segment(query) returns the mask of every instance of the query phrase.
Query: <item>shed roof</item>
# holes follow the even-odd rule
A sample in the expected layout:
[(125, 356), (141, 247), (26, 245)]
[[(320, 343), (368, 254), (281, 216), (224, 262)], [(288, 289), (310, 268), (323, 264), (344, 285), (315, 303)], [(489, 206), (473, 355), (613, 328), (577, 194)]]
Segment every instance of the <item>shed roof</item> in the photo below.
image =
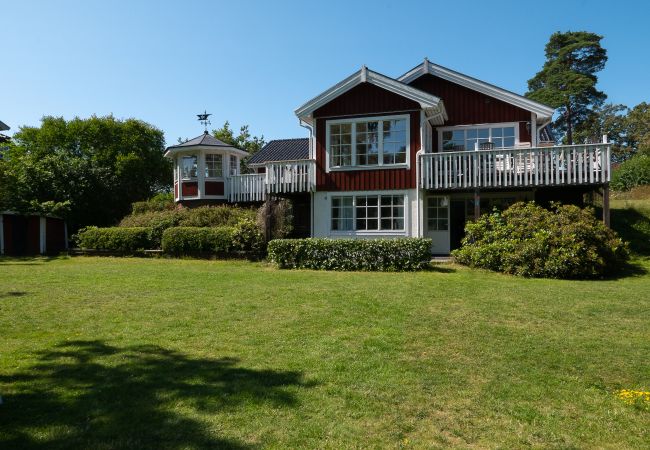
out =
[(269, 142), (258, 152), (249, 159), (248, 164), (251, 165), (263, 164), (267, 162), (282, 161), (309, 159), (309, 138), (294, 138), (292, 139), (285, 139), (273, 140)]

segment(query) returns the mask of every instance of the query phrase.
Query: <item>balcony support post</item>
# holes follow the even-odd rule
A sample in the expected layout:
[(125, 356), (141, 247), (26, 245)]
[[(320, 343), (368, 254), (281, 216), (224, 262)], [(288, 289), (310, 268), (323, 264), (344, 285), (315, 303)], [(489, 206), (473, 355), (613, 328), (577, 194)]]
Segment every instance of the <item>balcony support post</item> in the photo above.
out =
[(602, 210), (603, 218), (603, 222), (606, 227), (610, 228), (610, 213), (609, 190), (609, 183), (605, 183), (603, 186), (603, 202), (602, 200), (603, 206)]

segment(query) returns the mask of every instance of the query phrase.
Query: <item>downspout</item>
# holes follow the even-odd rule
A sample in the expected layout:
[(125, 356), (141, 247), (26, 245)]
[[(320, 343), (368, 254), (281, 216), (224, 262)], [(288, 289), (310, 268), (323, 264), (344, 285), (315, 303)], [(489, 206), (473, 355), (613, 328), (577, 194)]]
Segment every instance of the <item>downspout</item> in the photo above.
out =
[[(299, 118), (299, 125), (309, 130), (309, 158), (315, 160), (315, 145), (313, 137), (313, 125), (306, 122)], [(314, 208), (314, 191), (310, 191), (310, 237), (314, 237), (314, 215), (315, 217)], [(316, 177), (316, 174), (314, 170), (314, 177)], [(314, 181), (314, 187), (315, 185), (315, 179)]]

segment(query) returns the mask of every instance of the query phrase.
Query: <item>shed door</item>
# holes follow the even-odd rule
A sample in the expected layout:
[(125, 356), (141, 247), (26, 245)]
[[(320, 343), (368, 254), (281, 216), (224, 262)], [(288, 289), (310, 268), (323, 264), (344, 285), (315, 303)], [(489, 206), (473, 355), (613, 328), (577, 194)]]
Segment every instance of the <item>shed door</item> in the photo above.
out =
[(432, 239), (432, 254), (444, 255), (449, 254), (450, 250), (449, 219), (449, 196), (428, 196), (426, 200), (425, 225), (425, 236)]

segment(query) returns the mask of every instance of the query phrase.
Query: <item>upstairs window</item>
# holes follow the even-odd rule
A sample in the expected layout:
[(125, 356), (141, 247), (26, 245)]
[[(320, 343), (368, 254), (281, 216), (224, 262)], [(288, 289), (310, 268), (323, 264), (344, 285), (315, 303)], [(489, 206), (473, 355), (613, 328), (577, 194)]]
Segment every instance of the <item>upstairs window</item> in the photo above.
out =
[(506, 126), (493, 126), (459, 127), (451, 129), (443, 129), (442, 133), (442, 151), (470, 151), (475, 149), (476, 143), (480, 144), (492, 143), (495, 149), (502, 148), (511, 148), (515, 147), (516, 137), (516, 124)]
[(196, 178), (198, 170), (197, 162), (197, 158), (196, 154), (191, 156), (183, 156), (181, 168), (182, 172), (182, 178), (187, 179)]
[(408, 116), (392, 116), (386, 117), (328, 121), (328, 136), (329, 168), (347, 168), (406, 165), (408, 161), (409, 144), (408, 127), (409, 121)]
[(220, 154), (207, 154), (205, 157), (205, 174), (206, 178), (215, 178), (223, 176), (223, 156)]

